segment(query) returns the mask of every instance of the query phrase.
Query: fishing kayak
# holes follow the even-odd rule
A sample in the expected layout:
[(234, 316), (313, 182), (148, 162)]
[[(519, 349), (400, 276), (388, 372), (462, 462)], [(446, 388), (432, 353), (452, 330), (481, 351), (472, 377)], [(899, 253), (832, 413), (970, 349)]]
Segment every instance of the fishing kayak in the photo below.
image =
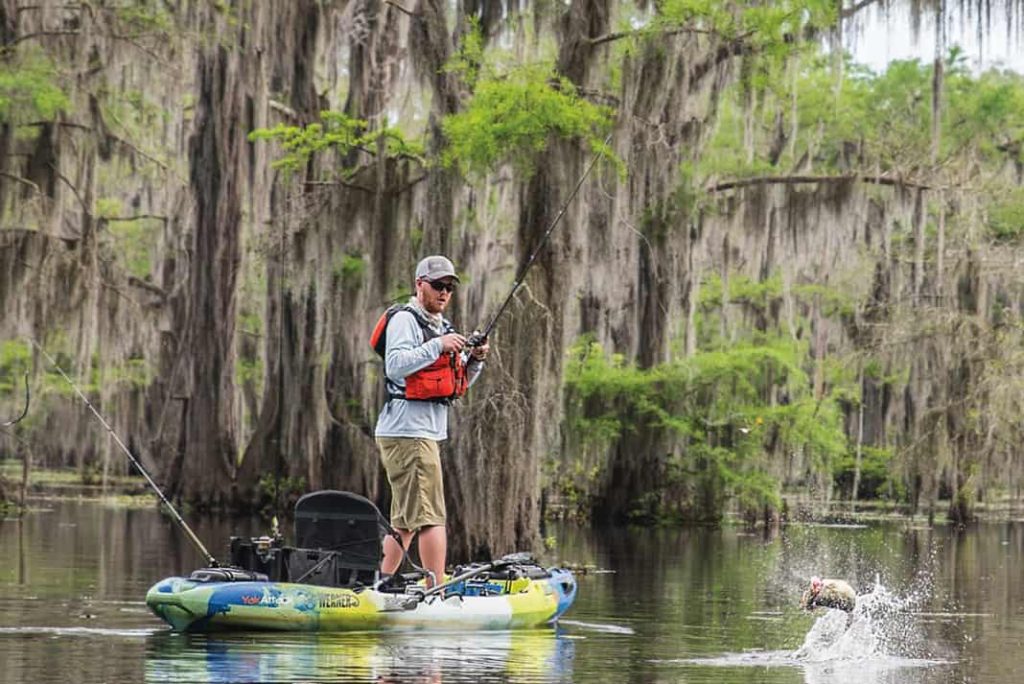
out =
[(145, 596), (148, 607), (175, 630), (184, 632), (249, 631), (373, 631), (413, 629), (450, 630), (506, 630), (538, 627), (553, 622), (571, 606), (576, 594), (576, 581), (567, 570), (550, 569), (545, 577), (524, 577), (508, 580), (467, 580), (433, 596), (424, 596), (420, 590), (393, 592), (370, 588), (354, 589), (267, 581), (207, 582), (178, 577), (169, 578), (155, 584)]
[(387, 577), (380, 575), (383, 535), (398, 535), (370, 501), (354, 493), (329, 490), (306, 494), (295, 506), (295, 545), (287, 545), (276, 531), (270, 536), (230, 539), (230, 565), (198, 569), (187, 577), (170, 577), (155, 584), (146, 594), (146, 605), (176, 631), (197, 632), (276, 630), (326, 632), (394, 630), (503, 630), (533, 628), (554, 622), (573, 604), (578, 586), (569, 570), (542, 567), (527, 553), (511, 554), (496, 560), (457, 566), (450, 579), (428, 589), (425, 570), (405, 559), (416, 571)]

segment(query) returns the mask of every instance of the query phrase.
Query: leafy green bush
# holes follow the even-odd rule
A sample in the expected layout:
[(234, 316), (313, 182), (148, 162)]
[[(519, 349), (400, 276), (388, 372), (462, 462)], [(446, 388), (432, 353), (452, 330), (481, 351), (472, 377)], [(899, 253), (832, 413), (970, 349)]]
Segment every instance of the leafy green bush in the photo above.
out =
[(609, 359), (598, 344), (586, 338), (574, 346), (566, 370), (568, 429), (590, 440), (603, 439), (610, 445), (633, 431), (652, 431), (670, 437), (672, 455), (666, 459), (660, 492), (640, 492), (634, 515), (714, 520), (721, 517), (723, 504), (731, 497), (744, 510), (779, 506), (779, 483), (769, 473), (767, 458), (774, 454), (800, 452), (821, 471), (829, 473), (833, 462), (847, 450), (839, 408), (831, 397), (816, 399), (810, 393), (810, 381), (800, 364), (807, 356), (806, 347), (784, 337), (767, 337), (759, 341), (742, 342), (728, 348), (710, 350), (644, 370), (614, 356)]

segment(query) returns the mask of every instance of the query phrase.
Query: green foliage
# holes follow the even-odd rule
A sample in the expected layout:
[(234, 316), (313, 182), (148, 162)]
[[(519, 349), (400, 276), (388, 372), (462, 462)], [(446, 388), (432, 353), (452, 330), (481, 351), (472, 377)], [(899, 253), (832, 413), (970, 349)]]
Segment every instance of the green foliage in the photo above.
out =
[(97, 91), (104, 121), (120, 136), (130, 139), (133, 143), (146, 151), (148, 155), (157, 158), (166, 155), (165, 142), (160, 133), (166, 120), (170, 117), (170, 113), (152, 99), (152, 95), (138, 90), (121, 91), (104, 84)]
[[(765, 316), (775, 307), (781, 305), (784, 295), (782, 277), (774, 273), (764, 280), (756, 281), (743, 274), (735, 274), (729, 278), (728, 300), (731, 304), (744, 306), (748, 310)], [(857, 303), (849, 290), (813, 283), (791, 285), (789, 296), (797, 307), (805, 309), (817, 301), (824, 316), (848, 316), (854, 313)], [(700, 309), (706, 313), (719, 309), (723, 303), (723, 284), (719, 274), (710, 274), (702, 282), (699, 294)], [(702, 340), (706, 343), (710, 342), (710, 331), (706, 330)]]
[(259, 313), (251, 311), (243, 311), (240, 307), (238, 318), (238, 329), (241, 331), (251, 335), (258, 336), (263, 333), (263, 318)]
[[(1024, 161), (1019, 146), (1019, 142), (1024, 136), (1024, 76), (1016, 72), (993, 69), (978, 75), (972, 73), (957, 51), (952, 51), (947, 66), (943, 151), (947, 155), (965, 151), (975, 151), (991, 161), (1004, 159), (1009, 152), (1015, 161)], [(1018, 141), (1017, 147), (1013, 148), (1012, 141)]]
[(30, 366), (32, 353), (30, 345), (26, 342), (17, 340), (2, 340), (0, 343), (0, 371), (6, 373), (23, 371)]
[(270, 473), (265, 473), (260, 478), (257, 485), (257, 492), (262, 505), (262, 509), (265, 514), (273, 513), (279, 510), (286, 510), (291, 508), (295, 501), (306, 492), (306, 478), (286, 476), (278, 477)]
[(792, 289), (792, 294), (799, 302), (810, 302), (817, 299), (821, 307), (821, 312), (825, 317), (840, 316), (852, 316), (855, 312), (857, 303), (850, 291), (846, 289), (813, 283), (796, 285)]
[[(107, 231), (113, 240), (113, 248), (119, 261), (129, 273), (141, 279), (147, 278), (152, 273), (151, 253), (156, 247), (156, 243), (164, 223), (158, 218), (139, 218), (141, 219), (112, 221), (107, 224)], [(102, 199), (97, 201), (96, 211), (98, 216), (112, 218), (120, 214), (120, 202), (115, 199)]]
[(30, 345), (26, 342), (15, 340), (1, 340), (0, 345), (0, 397), (5, 399), (12, 394), (16, 396), (14, 403), (22, 401), (23, 383), (23, 375), (30, 369), (32, 353)]
[(345, 290), (353, 290), (359, 287), (362, 282), (362, 278), (367, 268), (367, 264), (365, 258), (360, 254), (355, 254), (343, 253), (334, 258), (333, 275), (341, 280), (342, 285)]
[(94, 363), (88, 388), (110, 387), (114, 385), (124, 385), (134, 389), (144, 389), (149, 386), (155, 375), (151, 366), (144, 358), (130, 358), (118, 365), (106, 366), (101, 369), (98, 364), (98, 358)]
[[(806, 53), (793, 62), (761, 60), (723, 94), (714, 136), (698, 167), (698, 177), (742, 177), (784, 172), (796, 167), (822, 173), (898, 173), (914, 179), (932, 166), (932, 65), (915, 60), (895, 60), (878, 73), (843, 56), (841, 63), (832, 55)], [(1024, 77), (1014, 72), (994, 69), (980, 74), (972, 73), (955, 47), (945, 62), (945, 84), (937, 164), (946, 167), (987, 162), (994, 177), (1004, 161), (1023, 162), (1019, 141), (1024, 137)]]
[(550, 65), (527, 65), (515, 68), (505, 75), (481, 75), (473, 95), (464, 110), (445, 118), (442, 128), (450, 143), (442, 159), (446, 165), (455, 165), (469, 173), (484, 173), (503, 162), (509, 162), (521, 172), (528, 173), (533, 169), (538, 155), (545, 150), (554, 138), (582, 138), (594, 153), (614, 163), (623, 172), (622, 164), (602, 138), (610, 127), (613, 115), (610, 109), (592, 104), (579, 96), (574, 85), (568, 79), (558, 76)]
[[(744, 275), (738, 275), (729, 279), (729, 301), (746, 303), (764, 308), (770, 303), (782, 297), (782, 282), (781, 277), (774, 275), (763, 281), (755, 281)], [(705, 279), (700, 292), (701, 307), (720, 307), (722, 302), (723, 287), (721, 277), (715, 273)]]
[[(673, 436), (678, 448), (665, 464), (663, 491), (647, 493), (654, 498), (637, 502), (637, 515), (677, 516), (715, 520), (722, 514), (721, 505), (730, 496), (743, 508), (779, 505), (779, 484), (766, 472), (765, 459), (772, 453), (799, 451), (826, 473), (846, 448), (839, 407), (830, 396), (815, 401), (809, 392), (810, 381), (801, 367), (807, 348), (782, 337), (766, 337), (756, 342), (740, 343), (728, 348), (703, 351), (692, 357), (641, 370), (619, 357), (607, 357), (599, 345), (586, 338), (573, 347), (565, 374), (570, 428), (587, 440), (621, 440), (631, 431), (646, 430)], [(775, 402), (774, 396), (785, 396), (785, 402)]]
[(122, 204), (120, 200), (116, 198), (103, 197), (96, 200), (93, 212), (94, 216), (98, 218), (110, 218), (120, 216), (122, 212)]
[(239, 386), (242, 386), (250, 383), (259, 386), (263, 377), (263, 364), (261, 358), (248, 359), (250, 358), (239, 358), (236, 362), (235, 366), (236, 370), (236, 380)]
[(468, 21), (469, 25), (468, 30), (463, 34), (461, 42), (455, 52), (442, 69), (443, 72), (458, 75), (468, 87), (472, 88), (478, 77), (484, 58), (484, 40), (479, 24), (479, 20), (475, 17), (470, 17)]
[[(893, 449), (864, 445), (861, 449), (860, 480), (858, 499), (873, 498), (887, 498), (902, 499), (906, 492), (897, 473)], [(835, 480), (838, 487), (852, 494), (854, 474), (856, 467), (856, 453), (852, 448), (837, 461), (835, 468)]]
[(70, 103), (68, 98), (58, 83), (59, 78), (56, 68), (47, 56), (35, 51), (25, 51), (9, 62), (4, 62), (4, 67), (0, 72), (0, 122), (29, 122), (37, 119), (52, 120), (58, 113), (67, 109)]
[[(354, 151), (361, 151), (373, 154), (380, 145), (388, 157), (402, 156), (420, 158), (424, 155), (422, 145), (406, 140), (400, 130), (392, 126), (368, 131), (368, 121), (353, 118), (339, 112), (322, 111), (320, 122), (302, 126), (292, 126), (281, 124), (269, 129), (263, 128), (252, 131), (248, 136), (250, 141), (278, 141), (286, 154), (272, 163), (272, 167), (293, 173), (303, 169), (316, 153), (331, 150), (344, 157)], [(346, 161), (340, 170), (342, 176), (349, 176), (359, 168), (354, 162)]]
[(660, 11), (652, 27), (652, 31), (670, 29), (678, 27), (692, 27), (714, 32), (728, 38), (749, 38), (761, 45), (778, 44), (783, 45), (793, 43), (795, 38), (809, 28), (827, 28), (832, 26), (836, 18), (837, 5), (829, 0), (778, 0), (768, 3), (752, 3), (748, 5), (726, 3), (719, 0), (664, 0), (659, 6)]
[(143, 1), (116, 7), (113, 10), (122, 30), (132, 33), (136, 37), (143, 34), (155, 34), (163, 36), (170, 35), (174, 29), (173, 17), (167, 9), (156, 2), (147, 2)]
[(1004, 242), (1020, 242), (1024, 235), (1024, 190), (1017, 189), (995, 198), (988, 208), (988, 218), (987, 227), (990, 234), (994, 239)]

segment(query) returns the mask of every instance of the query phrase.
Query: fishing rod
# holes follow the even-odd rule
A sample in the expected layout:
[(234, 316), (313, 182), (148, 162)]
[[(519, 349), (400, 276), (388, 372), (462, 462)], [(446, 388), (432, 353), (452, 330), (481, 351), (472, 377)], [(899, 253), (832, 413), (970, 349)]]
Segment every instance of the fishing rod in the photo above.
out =
[(101, 423), (116, 443), (142, 475), (170, 512), (173, 518), (181, 527), (203, 555), (210, 567), (220, 567), (218, 562), (210, 553), (163, 493), (140, 462), (131, 453), (109, 424), (78, 387), (62, 369), (54, 359), (34, 339), (30, 342), (52, 365), (77, 394)]
[[(569, 205), (578, 193), (585, 180), (600, 157), (596, 152), (594, 156), (581, 176), (570, 194), (561, 207), (558, 213), (532, 252), (520, 268), (516, 276), (512, 287), (499, 309), (486, 325), (483, 330), (472, 335), (467, 342), (467, 346), (478, 346), (486, 340), (500, 318), (510, 304), (514, 296), (524, 280), (526, 274), (538, 256), (541, 250), (567, 210)], [(612, 139), (611, 132), (606, 138), (603, 144), (606, 148)]]

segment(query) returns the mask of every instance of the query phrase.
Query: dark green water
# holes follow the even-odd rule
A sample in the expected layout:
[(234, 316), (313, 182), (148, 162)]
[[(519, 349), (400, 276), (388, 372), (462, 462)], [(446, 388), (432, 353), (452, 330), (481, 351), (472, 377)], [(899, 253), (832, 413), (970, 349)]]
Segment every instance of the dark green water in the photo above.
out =
[[(182, 533), (152, 510), (118, 510), (87, 503), (45, 503), (22, 521), (0, 522), (0, 684), (58, 682), (218, 682), (251, 681), (469, 682), (797, 682), (820, 683), (1019, 682), (1024, 670), (1024, 594), (1020, 582), (1024, 560), (1024, 523), (988, 524), (962, 531), (891, 524), (857, 527), (787, 526), (776, 536), (748, 535), (736, 530), (553, 529), (559, 558), (615, 571), (581, 576), (578, 601), (558, 629), (519, 633), (187, 636), (170, 633), (141, 603), (146, 589), (159, 578), (197, 568), (201, 561)], [(810, 642), (808, 636), (847, 626), (843, 614), (802, 615), (795, 607), (804, 584), (812, 574), (847, 578), (862, 592), (873, 590), (874, 613), (861, 617), (835, 644)], [(204, 521), (195, 529), (215, 553), (223, 553), (229, 534), (264, 532), (254, 522)]]

